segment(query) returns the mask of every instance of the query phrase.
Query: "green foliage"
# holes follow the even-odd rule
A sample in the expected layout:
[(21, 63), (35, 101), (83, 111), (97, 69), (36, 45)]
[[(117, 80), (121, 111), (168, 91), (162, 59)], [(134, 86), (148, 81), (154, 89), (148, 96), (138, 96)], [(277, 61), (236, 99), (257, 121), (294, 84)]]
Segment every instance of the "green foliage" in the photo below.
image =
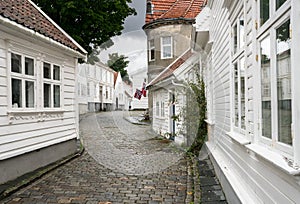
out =
[(122, 78), (129, 75), (128, 74), (126, 68), (128, 65), (129, 61), (125, 60), (128, 58), (123, 55), (120, 55), (119, 57), (118, 53), (111, 53), (113, 54), (109, 54), (109, 60), (107, 61), (107, 65), (112, 69), (117, 72), (120, 72)]
[[(131, 3), (131, 0), (33, 0), (36, 4), (60, 26), (71, 36), (85, 49), (91, 54), (93, 49), (97, 49), (103, 43), (109, 41), (112, 36), (120, 35), (123, 28), (123, 24), (126, 17), (136, 13), (134, 9), (129, 7), (127, 3)], [(111, 46), (111, 42), (105, 45), (107, 46)], [(102, 49), (107, 47), (102, 46)]]
[(205, 121), (206, 117), (206, 108), (207, 106), (205, 94), (205, 85), (203, 80), (200, 76), (200, 74), (197, 74), (197, 81), (196, 83), (190, 82), (189, 85), (192, 90), (193, 98), (195, 99), (196, 105), (196, 109), (198, 110), (196, 122), (198, 122), (198, 125), (196, 126), (197, 130), (196, 136), (188, 151), (189, 152), (193, 153), (194, 155), (198, 155), (205, 141), (207, 134), (207, 125)]

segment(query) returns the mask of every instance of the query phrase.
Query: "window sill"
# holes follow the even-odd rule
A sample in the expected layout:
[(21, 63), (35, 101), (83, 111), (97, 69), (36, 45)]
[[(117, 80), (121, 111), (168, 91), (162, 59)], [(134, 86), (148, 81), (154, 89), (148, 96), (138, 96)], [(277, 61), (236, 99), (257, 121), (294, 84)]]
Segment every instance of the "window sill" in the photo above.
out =
[(247, 145), (251, 143), (251, 141), (245, 138), (246, 136), (242, 134), (236, 132), (230, 131), (232, 132), (227, 132), (226, 135), (227, 135), (234, 141), (239, 144), (243, 146)]
[(296, 176), (300, 175), (300, 167), (296, 166), (294, 167), (288, 163), (287, 159), (283, 156), (276, 152), (266, 148), (260, 145), (256, 144), (250, 144), (245, 146), (248, 150), (254, 153), (261, 158), (270, 163), (276, 167), (291, 175)]

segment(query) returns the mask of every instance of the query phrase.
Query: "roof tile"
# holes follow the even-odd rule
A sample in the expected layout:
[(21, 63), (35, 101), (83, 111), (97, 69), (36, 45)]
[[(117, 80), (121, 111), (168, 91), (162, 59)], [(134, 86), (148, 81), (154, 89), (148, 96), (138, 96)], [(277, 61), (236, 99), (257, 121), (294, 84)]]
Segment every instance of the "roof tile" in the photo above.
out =
[(47, 37), (49, 37), (58, 42), (75, 50), (81, 50), (72, 41), (69, 37), (64, 34), (58, 27), (49, 21), (47, 17), (46, 17), (36, 8), (32, 4), (32, 3), (27, 0), (0, 0), (0, 16), (7, 18), (15, 22), (39, 33)]
[(200, 13), (202, 4), (205, 4), (206, 0), (151, 0), (151, 2), (153, 6), (153, 10), (152, 14), (146, 14), (146, 18), (145, 23), (150, 23), (154, 21), (163, 19), (182, 18), (193, 19)]

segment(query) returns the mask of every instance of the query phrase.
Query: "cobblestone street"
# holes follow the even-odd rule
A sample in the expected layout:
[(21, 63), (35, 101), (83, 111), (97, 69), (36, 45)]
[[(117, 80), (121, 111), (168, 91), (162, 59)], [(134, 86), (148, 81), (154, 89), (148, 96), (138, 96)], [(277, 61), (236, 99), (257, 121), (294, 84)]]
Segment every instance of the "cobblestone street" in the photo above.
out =
[(187, 163), (182, 153), (168, 142), (158, 138), (150, 132), (150, 127), (142, 125), (134, 125), (124, 120), (123, 116), (128, 112), (108, 112), (96, 114), (90, 114), (80, 121), (80, 133), (86, 150), (83, 155), (47, 174), (37, 181), (15, 193), (1, 202), (6, 203), (84, 203), (88, 204), (119, 203), (185, 203), (187, 188)]

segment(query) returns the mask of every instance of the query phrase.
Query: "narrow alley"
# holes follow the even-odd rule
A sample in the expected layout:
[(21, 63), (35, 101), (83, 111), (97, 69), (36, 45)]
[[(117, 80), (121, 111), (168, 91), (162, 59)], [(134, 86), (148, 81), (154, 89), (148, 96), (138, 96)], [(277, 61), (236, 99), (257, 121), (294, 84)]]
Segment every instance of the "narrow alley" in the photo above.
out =
[(90, 114), (80, 122), (81, 133), (86, 149), (83, 155), (62, 166), (51, 172), (39, 180), (19, 191), (1, 202), (6, 203), (84, 203), (88, 204), (109, 203), (184, 203), (186, 195), (187, 175), (185, 158), (181, 157), (179, 152), (163, 140), (157, 139), (149, 131), (149, 126), (140, 126), (131, 124), (122, 118), (123, 112), (107, 112), (98, 114)]

